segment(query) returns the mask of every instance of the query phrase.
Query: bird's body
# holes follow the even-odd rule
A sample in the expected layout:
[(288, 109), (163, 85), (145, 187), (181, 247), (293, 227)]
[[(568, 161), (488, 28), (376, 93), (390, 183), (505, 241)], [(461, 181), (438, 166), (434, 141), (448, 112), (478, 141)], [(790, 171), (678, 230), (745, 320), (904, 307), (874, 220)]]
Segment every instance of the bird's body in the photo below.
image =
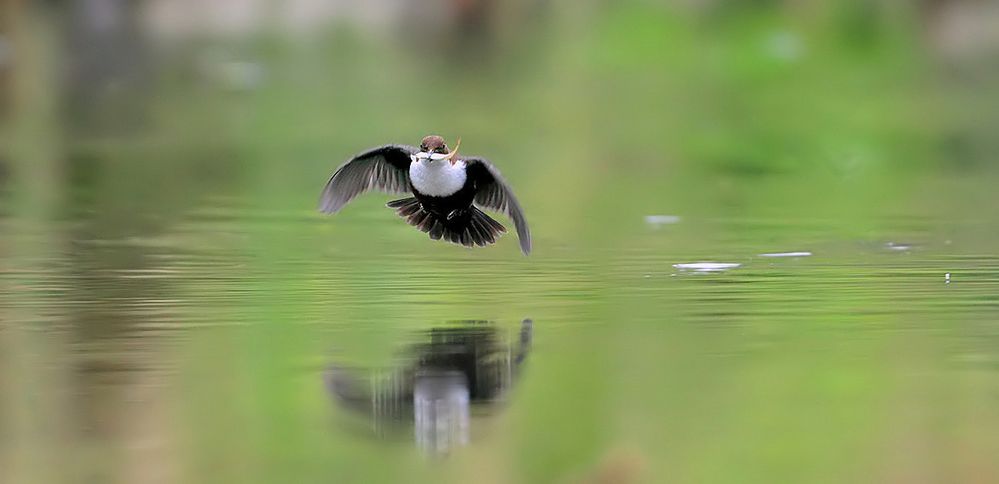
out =
[(516, 227), (522, 251), (526, 254), (532, 250), (530, 232), (521, 208), (509, 187), (491, 163), (482, 158), (457, 158), (457, 149), (449, 152), (440, 136), (427, 136), (418, 148), (405, 145), (389, 145), (369, 150), (354, 157), (339, 168), (330, 179), (323, 192), (319, 209), (326, 213), (335, 213), (360, 193), (372, 189), (398, 193), (411, 193), (413, 197), (392, 201), (387, 204), (409, 223), (436, 240), (445, 240), (469, 247), (491, 245), (507, 229), (481, 211), (478, 207), (504, 212), (512, 218)]
[(466, 186), (467, 178), (467, 167), (465, 162), (460, 160), (453, 164), (447, 163), (424, 163), (414, 159), (409, 168), (409, 173), (414, 193), (435, 197), (446, 197), (451, 196)]

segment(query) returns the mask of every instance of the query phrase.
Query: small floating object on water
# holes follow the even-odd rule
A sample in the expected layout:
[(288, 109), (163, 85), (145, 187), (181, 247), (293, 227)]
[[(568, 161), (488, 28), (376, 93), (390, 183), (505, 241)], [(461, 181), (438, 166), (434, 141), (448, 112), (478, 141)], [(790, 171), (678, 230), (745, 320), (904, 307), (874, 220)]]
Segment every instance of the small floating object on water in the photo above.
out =
[(697, 262), (693, 263), (683, 263), (673, 264), (673, 267), (684, 271), (701, 272), (721, 272), (739, 267), (743, 264), (737, 263), (727, 263), (705, 262)]
[(948, 273), (945, 273), (945, 284), (950, 284), (951, 280), (951, 275), (948, 271)]
[(649, 215), (645, 217), (645, 222), (649, 225), (658, 228), (663, 225), (668, 225), (677, 223), (682, 219), (678, 216), (674, 215)]
[(912, 244), (899, 243), (889, 242), (885, 245), (889, 250), (900, 251), (907, 251), (912, 248)]
[(807, 257), (813, 255), (810, 251), (798, 251), (796, 252), (767, 253), (759, 254), (758, 257), (778, 258), (801, 257)]

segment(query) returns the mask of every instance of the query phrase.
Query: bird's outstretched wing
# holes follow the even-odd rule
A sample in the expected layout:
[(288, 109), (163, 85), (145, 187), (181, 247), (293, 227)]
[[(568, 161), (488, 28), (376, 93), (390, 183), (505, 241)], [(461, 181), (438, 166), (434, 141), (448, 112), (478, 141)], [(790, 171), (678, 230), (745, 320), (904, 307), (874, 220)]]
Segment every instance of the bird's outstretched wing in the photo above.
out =
[(409, 166), (411, 162), (411, 156), (417, 152), (416, 148), (406, 145), (385, 145), (359, 154), (340, 166), (326, 184), (320, 199), (319, 210), (324, 213), (336, 213), (357, 196), (368, 190), (378, 190), (393, 193), (409, 193)]
[(473, 180), (475, 189), (474, 203), (480, 207), (504, 213), (512, 219), (516, 229), (522, 251), (525, 255), (530, 253), (532, 246), (530, 230), (522, 209), (511, 189), (495, 167), (487, 159), (474, 157), (464, 159), (467, 167), (467, 175)]

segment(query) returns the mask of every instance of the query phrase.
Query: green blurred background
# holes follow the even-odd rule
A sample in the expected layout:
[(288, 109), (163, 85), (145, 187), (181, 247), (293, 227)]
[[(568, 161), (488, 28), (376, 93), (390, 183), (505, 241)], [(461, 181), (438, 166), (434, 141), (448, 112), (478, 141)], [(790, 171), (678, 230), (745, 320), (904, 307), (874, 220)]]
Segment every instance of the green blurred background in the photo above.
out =
[[(999, 207), (996, 188), (999, 177), (999, 6), (976, 0), (870, 1), (454, 0), (404, 1), (0, 0), (0, 483), (108, 482), (999, 482)], [(489, 320), (513, 341), (523, 318), (534, 319), (534, 345), (525, 369), (503, 403), (472, 419), (470, 443), (443, 455), (426, 456), (405, 431), (394, 439), (345, 429), (348, 416), (324, 387), (323, 370), (333, 363), (379, 368), (397, 365), (399, 349), (456, 320)], [(525, 259), (511, 234), (489, 249), (469, 250), (429, 240), (382, 206), (389, 196), (367, 194), (332, 218), (314, 212), (320, 188), (337, 165), (364, 148), (389, 142), (414, 144), (430, 132), (463, 139), (462, 153), (485, 155), (499, 166), (523, 203), (534, 233), (535, 253)], [(702, 261), (741, 263), (730, 272), (681, 272), (673, 264)], [(759, 253), (810, 251), (810, 258), (761, 258)]]

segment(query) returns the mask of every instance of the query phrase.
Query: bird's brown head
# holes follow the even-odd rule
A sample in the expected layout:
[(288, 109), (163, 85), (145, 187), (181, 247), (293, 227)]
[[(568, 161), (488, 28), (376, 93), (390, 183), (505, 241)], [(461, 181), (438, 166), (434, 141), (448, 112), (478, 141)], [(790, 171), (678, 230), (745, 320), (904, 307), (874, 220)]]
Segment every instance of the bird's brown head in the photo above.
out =
[(420, 147), (421, 151), (429, 153), (437, 153), (446, 154), (448, 150), (443, 138), (443, 137), (436, 135), (430, 135), (423, 138)]
[(430, 155), (441, 154), (447, 155), (440, 159), (447, 159), (453, 166), (457, 160), (456, 156), (462, 140), (459, 138), (453, 151), (449, 151), (442, 137), (437, 135), (431, 135), (423, 138), (420, 146), (420, 150), (425, 153), (428, 158), (434, 158)]

